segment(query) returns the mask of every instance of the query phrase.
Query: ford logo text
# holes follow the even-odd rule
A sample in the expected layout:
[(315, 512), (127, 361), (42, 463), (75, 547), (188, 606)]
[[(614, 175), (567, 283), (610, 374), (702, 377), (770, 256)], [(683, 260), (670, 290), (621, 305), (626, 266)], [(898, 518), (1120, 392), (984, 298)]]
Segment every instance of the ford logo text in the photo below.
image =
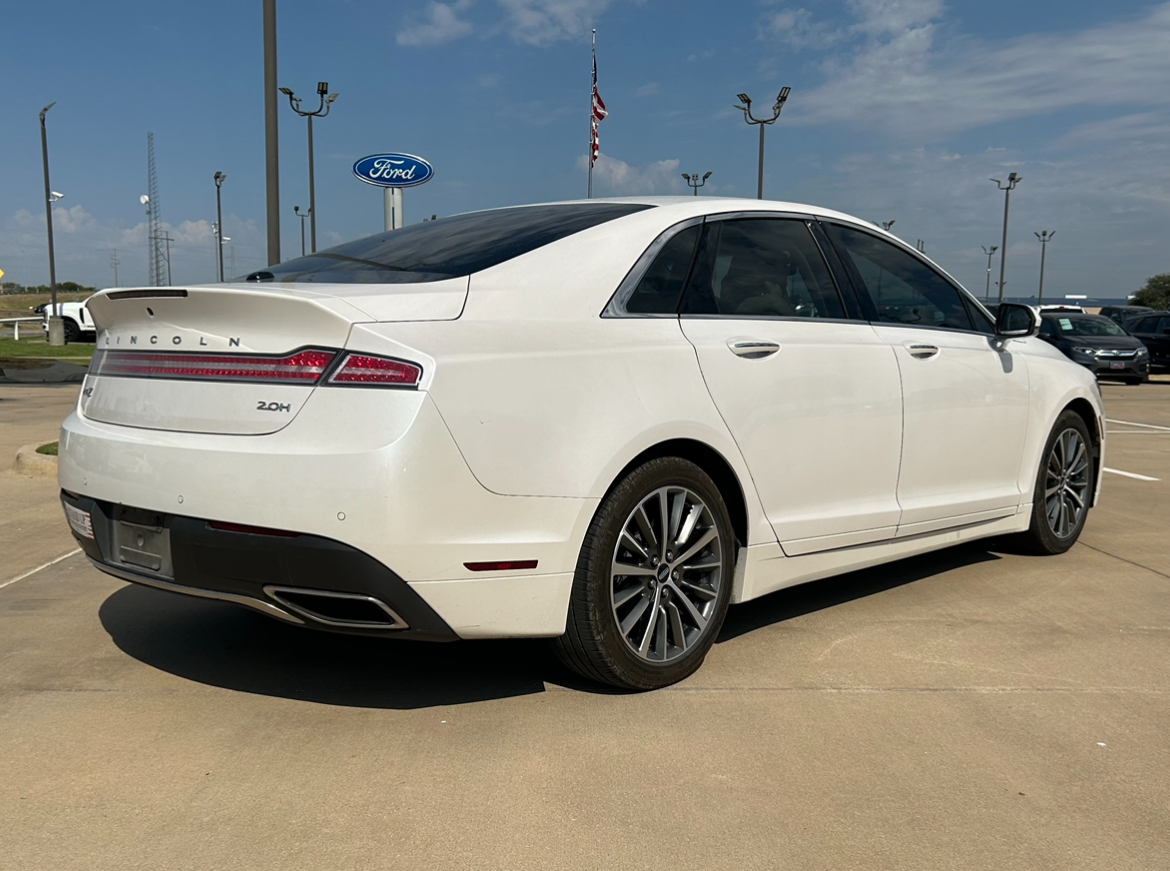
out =
[(430, 180), (434, 173), (433, 167), (425, 160), (416, 156), (400, 153), (387, 153), (367, 156), (357, 161), (353, 167), (353, 173), (360, 180), (366, 183), (383, 187), (408, 187), (422, 184)]

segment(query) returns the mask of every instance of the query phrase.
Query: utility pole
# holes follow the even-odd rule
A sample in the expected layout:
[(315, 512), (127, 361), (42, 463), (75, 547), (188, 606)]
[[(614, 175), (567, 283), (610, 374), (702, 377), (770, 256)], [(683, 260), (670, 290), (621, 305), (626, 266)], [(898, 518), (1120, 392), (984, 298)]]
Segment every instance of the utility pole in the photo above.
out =
[(279, 167), (277, 87), (276, 5), (276, 0), (263, 0), (263, 52), (266, 162), (266, 208), (267, 254), (268, 265), (277, 265), (280, 261)]
[(298, 205), (294, 205), (294, 214), (298, 216), (300, 220), (301, 240), (301, 253), (302, 257), (305, 256), (305, 219), (309, 216), (309, 212), (300, 212)]
[(114, 286), (115, 288), (119, 287), (118, 272), (118, 268), (120, 264), (117, 254), (117, 249), (113, 249), (111, 257), (111, 264), (114, 274)]
[(698, 197), (698, 188), (704, 186), (707, 180), (713, 173), (709, 171), (704, 174), (701, 179), (697, 173), (693, 174), (683, 173), (681, 174), (688, 184), (694, 191), (694, 196)]
[(999, 246), (992, 246), (989, 248), (986, 246), (981, 246), (988, 259), (986, 274), (985, 303), (989, 302), (990, 282), (991, 281), (992, 257), (997, 250), (999, 250)]
[(1002, 239), (1000, 251), (1001, 257), (999, 288), (999, 303), (1002, 304), (1004, 300), (1008, 222), (1010, 205), (1010, 193), (1023, 178), (1013, 171), (1009, 175), (1006, 184), (997, 179), (989, 179), (997, 184), (998, 189), (1005, 192), (1005, 202)]
[(169, 231), (165, 231), (161, 238), (165, 243), (165, 253), (167, 276), (167, 286), (172, 286), (171, 264), (170, 251), (170, 245), (173, 240), (169, 235)]
[(339, 96), (336, 92), (327, 96), (328, 82), (318, 82), (317, 91), (320, 100), (318, 109), (311, 112), (300, 110), (301, 101), (292, 90), (284, 87), (279, 89), (281, 93), (288, 97), (292, 109), (299, 115), (307, 118), (308, 127), (309, 206), (311, 251), (316, 253), (316, 218), (315, 195), (313, 122), (314, 117), (324, 117), (328, 115), (332, 104)]
[(1048, 241), (1055, 235), (1055, 231), (1046, 231), (1033, 233), (1042, 242), (1042, 254), (1040, 272), (1039, 284), (1038, 303), (1042, 302), (1044, 282), (1046, 253), (1046, 246)]
[(751, 114), (751, 99), (747, 94), (741, 93), (737, 95), (742, 105), (736, 105), (735, 108), (743, 111), (746, 122), (750, 125), (759, 125), (758, 193), (757, 198), (763, 200), (764, 159), (765, 127), (775, 122), (779, 117), (790, 92), (791, 88), (785, 85), (781, 90), (773, 107), (773, 114), (771, 118), (757, 118)]
[(65, 345), (64, 326), (57, 303), (57, 287), (55, 273), (55, 258), (52, 213), (52, 204), (55, 200), (50, 184), (45, 115), (55, 105), (55, 101), (42, 108), (39, 114), (42, 149), (48, 248), (51, 302), (50, 315), (48, 319), (49, 345), (60, 346)]
[[(221, 187), (226, 178), (226, 174), (218, 171), (213, 176), (216, 187), (217, 220), (216, 225), (222, 233)], [(217, 258), (219, 282), (223, 283), (224, 279), (223, 258), (222, 245), (217, 245)]]

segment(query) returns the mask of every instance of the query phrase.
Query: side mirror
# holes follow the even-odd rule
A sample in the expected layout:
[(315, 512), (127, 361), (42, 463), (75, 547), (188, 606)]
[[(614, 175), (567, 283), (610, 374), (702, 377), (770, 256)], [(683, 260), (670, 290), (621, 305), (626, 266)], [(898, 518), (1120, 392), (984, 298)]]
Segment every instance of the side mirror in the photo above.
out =
[(1038, 314), (1030, 306), (1010, 303), (1003, 303), (998, 308), (995, 325), (996, 336), (1002, 339), (1015, 338), (1025, 338), (1038, 335), (1040, 327), (1040, 320)]

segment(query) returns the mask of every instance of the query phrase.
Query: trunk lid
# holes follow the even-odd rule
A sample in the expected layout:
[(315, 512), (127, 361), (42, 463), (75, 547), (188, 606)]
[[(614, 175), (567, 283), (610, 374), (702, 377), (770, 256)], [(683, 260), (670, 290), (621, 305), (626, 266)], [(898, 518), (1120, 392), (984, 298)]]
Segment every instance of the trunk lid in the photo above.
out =
[(97, 327), (95, 358), (80, 401), (80, 412), (87, 418), (106, 423), (150, 429), (217, 434), (260, 435), (278, 431), (291, 423), (312, 393), (323, 361), (329, 362), (328, 352), (344, 350), (353, 324), (392, 321), (454, 320), (461, 314), (466, 297), (468, 278), (423, 283), (369, 286), (341, 285), (290, 286), (273, 284), (103, 291), (87, 303)]

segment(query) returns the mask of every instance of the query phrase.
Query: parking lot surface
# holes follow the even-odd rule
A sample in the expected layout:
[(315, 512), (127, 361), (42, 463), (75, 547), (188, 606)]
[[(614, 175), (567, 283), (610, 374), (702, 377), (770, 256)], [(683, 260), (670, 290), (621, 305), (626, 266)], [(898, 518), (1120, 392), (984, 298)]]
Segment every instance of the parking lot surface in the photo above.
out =
[[(1158, 869), (1170, 863), (1170, 378), (1137, 387), (1103, 385), (1110, 430), (1104, 495), (1079, 544), (1063, 557), (1025, 557), (993, 541), (977, 543), (796, 588), (733, 608), (705, 667), (681, 685), (649, 694), (611, 694), (583, 684), (558, 666), (539, 641), (428, 645), (336, 636), (285, 626), (243, 609), (127, 585), (93, 570), (79, 553), (37, 570), (73, 550), (51, 481), (0, 476), (0, 868), (104, 869), (641, 868)], [(18, 445), (53, 436), (77, 389), (0, 386), (0, 470)]]

